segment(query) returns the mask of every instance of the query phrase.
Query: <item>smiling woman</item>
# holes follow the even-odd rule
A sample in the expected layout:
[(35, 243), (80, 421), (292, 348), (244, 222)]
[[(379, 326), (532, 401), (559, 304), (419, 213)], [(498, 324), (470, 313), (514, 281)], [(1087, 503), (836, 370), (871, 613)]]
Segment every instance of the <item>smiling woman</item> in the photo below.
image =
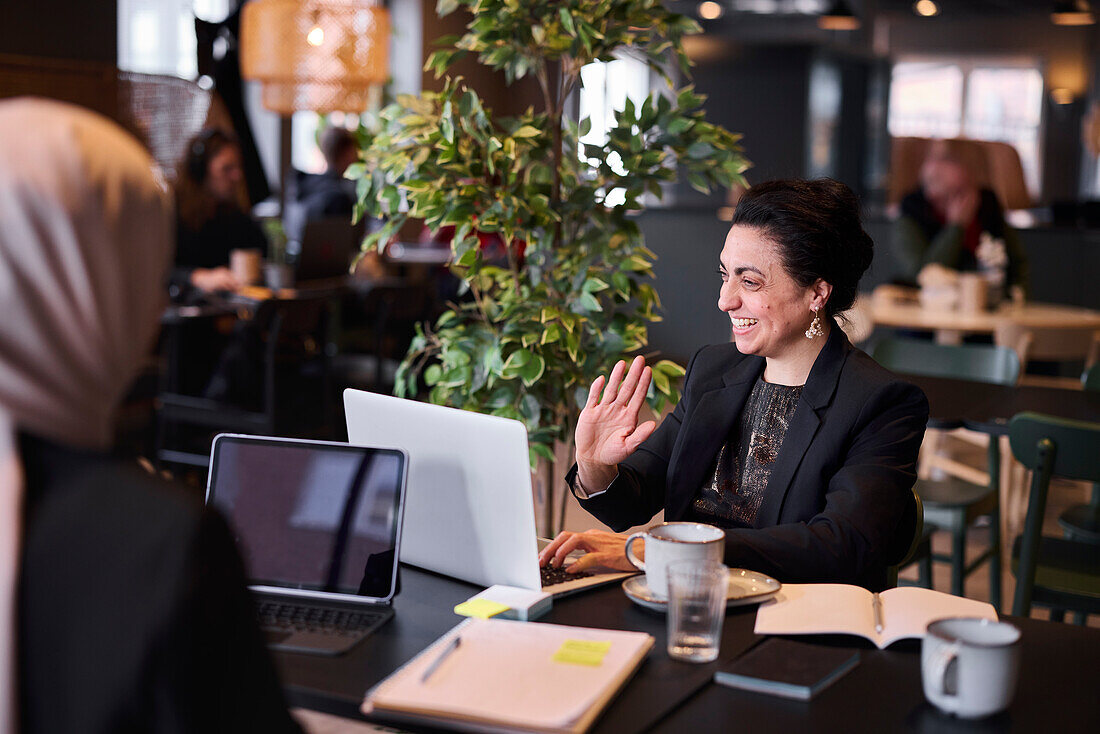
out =
[[(824, 179), (776, 181), (755, 186), (740, 199), (720, 257), (719, 308), (730, 316), (735, 343), (701, 348), (688, 367), (682, 400), (658, 428), (653, 422), (637, 423), (651, 373), (639, 356), (628, 369), (623, 361), (594, 382), (576, 428), (576, 464), (567, 479), (584, 508), (617, 531), (645, 522), (663, 508), (666, 519), (707, 522), (725, 529), (725, 563), (768, 573), (785, 582), (845, 582), (877, 590), (886, 585), (886, 567), (899, 561), (913, 533), (911, 489), (915, 481), (915, 462), (929, 412), (923, 392), (882, 368), (850, 343), (833, 318), (852, 304), (860, 278), (871, 262), (873, 245), (860, 223), (858, 198), (843, 184)], [(573, 549), (589, 551), (569, 568), (578, 571), (596, 564), (629, 570), (622, 536), (598, 531), (562, 534), (541, 553), (540, 562), (560, 565)]]

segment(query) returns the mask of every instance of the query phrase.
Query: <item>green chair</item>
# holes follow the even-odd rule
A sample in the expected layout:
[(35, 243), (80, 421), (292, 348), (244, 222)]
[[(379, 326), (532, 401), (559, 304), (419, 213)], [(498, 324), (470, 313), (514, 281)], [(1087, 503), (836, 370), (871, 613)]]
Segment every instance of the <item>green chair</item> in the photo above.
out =
[(1079, 612), (1078, 621), (1083, 622), (1082, 614), (1100, 613), (1100, 545), (1061, 538), (1042, 536), (1041, 532), (1051, 477), (1056, 476), (1095, 482), (1100, 481), (1100, 424), (1066, 420), (1033, 413), (1021, 413), (1013, 418), (1009, 427), (1010, 444), (1016, 459), (1033, 472), (1023, 533), (1013, 545), (1013, 568), (1017, 581), (1012, 614), (1026, 617), (1034, 603), (1052, 608), (1052, 619), (1061, 620), (1066, 609)]
[[(1094, 482), (1091, 494), (1090, 501), (1086, 504), (1076, 505), (1065, 510), (1059, 518), (1059, 523), (1063, 530), (1065, 537), (1075, 540), (1100, 544), (1100, 484)], [(1082, 377), (1082, 382), (1086, 391), (1100, 392), (1100, 363), (1089, 368)]]
[[(989, 485), (980, 485), (952, 475), (942, 480), (918, 480), (914, 489), (923, 500), (925, 526), (952, 534), (952, 548), (950, 555), (932, 554), (932, 560), (951, 563), (951, 593), (963, 597), (965, 578), (985, 562), (989, 561), (991, 602), (999, 611), (1001, 599), (1001, 548), (999, 502), (1000, 466), (1000, 446), (996, 437), (991, 437), (988, 444)], [(888, 338), (879, 341), (872, 349), (872, 355), (881, 365), (898, 372), (927, 376), (951, 378), (1006, 385), (1016, 384), (1020, 369), (1018, 357), (1010, 348), (984, 345), (943, 345), (921, 340)], [(970, 564), (966, 562), (966, 535), (969, 527), (982, 516), (990, 517), (991, 546)]]
[[(927, 546), (928, 538), (924, 530), (924, 512), (922, 500), (917, 491), (913, 490), (913, 501), (901, 523), (901, 527), (906, 527), (911, 523), (914, 529), (911, 537), (904, 548), (895, 548), (892, 557), (899, 558), (898, 562), (888, 568), (887, 586), (891, 588), (898, 586), (898, 576), (900, 569), (915, 561), (921, 562), (920, 558), (930, 558), (930, 550)], [(923, 577), (926, 572), (923, 566), (921, 573)]]
[(1092, 366), (1085, 371), (1081, 378), (1084, 389), (1090, 391), (1100, 392), (1100, 362)]

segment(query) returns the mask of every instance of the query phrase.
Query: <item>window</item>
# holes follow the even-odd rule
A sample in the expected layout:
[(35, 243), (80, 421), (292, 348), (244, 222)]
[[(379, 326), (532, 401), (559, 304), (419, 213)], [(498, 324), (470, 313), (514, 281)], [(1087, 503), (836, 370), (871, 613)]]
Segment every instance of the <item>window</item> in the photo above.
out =
[[(581, 68), (581, 86), (578, 102), (578, 119), (590, 118), (591, 130), (579, 140), (580, 145), (586, 144), (601, 145), (607, 142), (609, 130), (615, 125), (615, 112), (623, 109), (628, 98), (636, 105), (643, 103), (650, 91), (650, 70), (645, 62), (629, 57), (624, 57), (608, 62), (594, 62)], [(626, 194), (617, 189), (608, 193), (605, 202), (608, 206), (616, 206), (623, 203)], [(607, 161), (616, 172), (621, 172), (621, 161), (616, 160), (616, 153)], [(583, 157), (583, 146), (577, 153)]]
[(1027, 185), (1033, 196), (1038, 195), (1041, 178), (1041, 153), (1040, 146), (1043, 99), (1043, 78), (1035, 62), (951, 59), (898, 62), (893, 69), (888, 118), (889, 133), (894, 137), (908, 136), (945, 138), (961, 136), (980, 140), (1003, 141), (1012, 144), (1020, 155)]
[(194, 17), (220, 22), (230, 11), (230, 0), (118, 0), (118, 68), (124, 71), (171, 75), (193, 80), (197, 75), (196, 42), (194, 31)]

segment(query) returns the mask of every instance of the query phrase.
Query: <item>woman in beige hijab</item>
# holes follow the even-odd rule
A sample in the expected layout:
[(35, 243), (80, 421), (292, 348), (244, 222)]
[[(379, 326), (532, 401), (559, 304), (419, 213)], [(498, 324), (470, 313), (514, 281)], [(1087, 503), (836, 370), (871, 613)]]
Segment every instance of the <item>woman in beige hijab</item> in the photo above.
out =
[(142, 146), (111, 122), (79, 108), (46, 100), (20, 99), (0, 102), (0, 504), (0, 732), (217, 731), (296, 731), (252, 617), (241, 566), (225, 523), (186, 493), (109, 456), (114, 411), (155, 335), (171, 253), (172, 202)]

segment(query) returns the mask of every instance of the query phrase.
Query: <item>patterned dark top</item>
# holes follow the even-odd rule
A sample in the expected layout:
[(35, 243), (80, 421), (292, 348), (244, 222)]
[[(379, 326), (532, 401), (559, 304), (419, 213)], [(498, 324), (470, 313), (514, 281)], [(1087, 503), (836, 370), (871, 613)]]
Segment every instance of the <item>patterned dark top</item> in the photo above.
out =
[(802, 386), (788, 386), (766, 383), (761, 376), (756, 382), (747, 400), (739, 421), (734, 425), (726, 442), (720, 449), (710, 483), (702, 488), (692, 504), (692, 519), (725, 528), (752, 527), (765, 493), (772, 466), (778, 455), (802, 391)]

